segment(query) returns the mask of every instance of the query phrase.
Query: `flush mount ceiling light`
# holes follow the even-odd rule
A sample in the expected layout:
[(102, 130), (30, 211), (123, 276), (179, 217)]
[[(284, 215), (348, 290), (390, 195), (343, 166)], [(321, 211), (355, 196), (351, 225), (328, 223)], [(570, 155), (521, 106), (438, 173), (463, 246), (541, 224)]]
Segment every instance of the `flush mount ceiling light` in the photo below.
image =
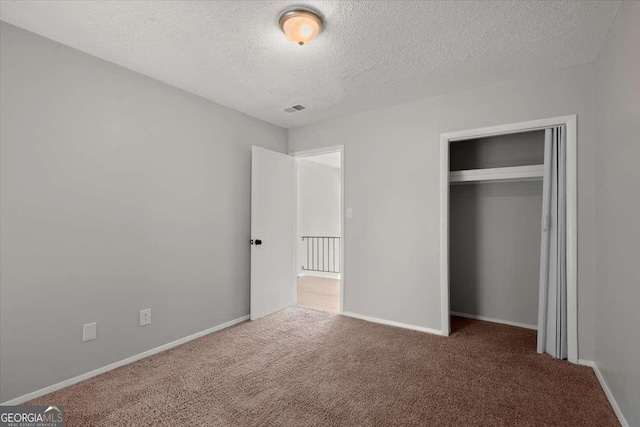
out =
[(301, 46), (309, 43), (314, 40), (317, 35), (323, 30), (324, 23), (321, 17), (314, 11), (307, 9), (295, 9), (284, 12), (280, 17), (279, 23), (282, 30), (290, 41)]

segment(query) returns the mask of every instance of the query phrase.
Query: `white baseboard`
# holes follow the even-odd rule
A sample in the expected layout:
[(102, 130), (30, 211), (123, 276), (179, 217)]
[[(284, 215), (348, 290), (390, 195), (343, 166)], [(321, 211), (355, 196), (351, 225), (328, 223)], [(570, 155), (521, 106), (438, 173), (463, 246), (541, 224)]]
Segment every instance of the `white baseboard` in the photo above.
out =
[(149, 350), (105, 366), (58, 383), (21, 396), (2, 403), (0, 405), (5, 406), (17, 405), (53, 392), (91, 378), (104, 373), (167, 350), (217, 331), (224, 329), (249, 319), (249, 314), (191, 335)]
[(407, 329), (438, 335), (443, 336), (445, 335), (440, 330), (424, 327), (407, 324), (378, 318), (357, 314), (350, 312), (341, 312), (342, 315), (358, 319), (381, 324)]
[(506, 320), (498, 319), (482, 316), (464, 313), (452, 311), (449, 313), (454, 316), (462, 317), (467, 318), (495, 323), (503, 324), (528, 329), (537, 330), (537, 325), (533, 325), (510, 321)]
[(582, 359), (578, 359), (578, 364), (580, 365), (587, 366), (591, 367), (595, 369), (595, 362), (588, 360)]
[(626, 420), (623, 414), (614, 397), (597, 365), (594, 361), (591, 361), (583, 359), (578, 359), (578, 364), (591, 367), (594, 371), (599, 382), (618, 419), (622, 426), (623, 427), (629, 427), (630, 425)]

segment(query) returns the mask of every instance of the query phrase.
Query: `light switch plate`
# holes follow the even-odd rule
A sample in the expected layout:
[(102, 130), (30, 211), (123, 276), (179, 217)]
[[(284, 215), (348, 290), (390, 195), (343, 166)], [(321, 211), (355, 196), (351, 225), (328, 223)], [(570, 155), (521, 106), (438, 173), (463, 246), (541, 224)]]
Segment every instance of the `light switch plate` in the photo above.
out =
[(151, 310), (149, 307), (148, 309), (144, 309), (140, 311), (140, 326), (145, 326), (151, 324)]
[(353, 209), (351, 208), (347, 208), (346, 211), (346, 218), (348, 219), (352, 219), (353, 217)]
[(95, 323), (84, 324), (83, 327), (83, 342), (94, 340), (97, 338), (97, 323), (93, 322)]

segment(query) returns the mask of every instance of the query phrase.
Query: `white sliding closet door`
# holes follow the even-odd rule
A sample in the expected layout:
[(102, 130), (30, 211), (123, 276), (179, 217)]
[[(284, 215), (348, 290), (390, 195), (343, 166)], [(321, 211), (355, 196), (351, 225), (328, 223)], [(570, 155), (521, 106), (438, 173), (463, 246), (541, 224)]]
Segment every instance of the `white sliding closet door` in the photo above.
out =
[(567, 333), (567, 280), (566, 257), (566, 133), (564, 125), (545, 130), (545, 163), (543, 185), (543, 202), (540, 277), (539, 303), (538, 310), (538, 352), (545, 352), (559, 359), (566, 359), (568, 346)]

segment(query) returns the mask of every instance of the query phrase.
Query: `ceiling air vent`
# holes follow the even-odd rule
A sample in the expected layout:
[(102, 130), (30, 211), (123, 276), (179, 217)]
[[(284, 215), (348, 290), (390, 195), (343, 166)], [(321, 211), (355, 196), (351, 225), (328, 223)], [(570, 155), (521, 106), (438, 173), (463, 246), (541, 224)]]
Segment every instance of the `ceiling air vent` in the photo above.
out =
[(308, 107), (302, 105), (298, 104), (293, 106), (285, 108), (282, 110), (288, 113), (293, 113), (304, 110)]

